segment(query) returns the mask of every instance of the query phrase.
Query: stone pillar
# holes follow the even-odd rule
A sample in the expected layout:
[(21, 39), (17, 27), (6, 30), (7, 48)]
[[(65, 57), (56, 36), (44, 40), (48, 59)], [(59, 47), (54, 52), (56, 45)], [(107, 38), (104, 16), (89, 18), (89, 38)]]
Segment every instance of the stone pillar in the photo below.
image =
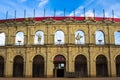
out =
[(111, 67), (111, 75), (112, 77), (116, 77), (116, 64), (114, 59), (112, 59), (111, 62), (112, 66)]
[(91, 58), (90, 65), (91, 63), (90, 68), (90, 76), (92, 77), (96, 77), (96, 61), (95, 60)]
[(33, 61), (31, 60), (29, 54), (31, 52), (27, 52), (25, 56), (26, 56), (24, 69), (25, 71), (25, 77), (32, 77), (32, 68), (33, 70), (32, 65)]
[(108, 60), (107, 64), (108, 62), (107, 66), (108, 72), (108, 76), (111, 76), (111, 66), (110, 68), (111, 64), (110, 66), (110, 60)]
[(10, 39), (10, 44), (15, 45), (16, 45), (15, 40), (16, 40), (16, 36), (12, 36), (12, 34), (9, 39)]
[(11, 35), (10, 36), (6, 36), (5, 43), (7, 45), (15, 45), (15, 36)]
[(30, 35), (30, 37), (28, 41), (28, 45), (34, 45), (34, 35)]
[(87, 60), (87, 71), (89, 78), (91, 76), (90, 73), (90, 67), (89, 60)]
[(8, 52), (6, 57), (5, 68), (5, 77), (12, 77), (13, 75), (13, 60), (10, 56), (10, 53)]
[(27, 35), (24, 35), (24, 45), (27, 45)]
[(44, 44), (47, 44), (48, 39), (47, 38), (47, 34), (44, 34)]
[(53, 61), (52, 61), (49, 59), (48, 58), (47, 65), (47, 77), (55, 77), (53, 76), (53, 72), (54, 66)]
[(91, 42), (90, 43), (92, 44), (96, 44), (95, 34), (93, 33), (91, 37)]
[(54, 35), (48, 35), (48, 44), (54, 44)]
[(69, 47), (69, 72), (74, 72), (75, 69), (74, 68), (75, 64), (74, 66), (75, 63), (75, 60), (73, 59), (73, 55), (71, 55), (72, 53), (72, 49), (73, 48)]
[(68, 43), (68, 35), (66, 34), (64, 34), (64, 44)]
[(25, 66), (25, 77), (32, 77), (32, 61), (31, 60), (27, 60)]
[(69, 38), (69, 40), (70, 38), (69, 43), (75, 44), (75, 34), (70, 34)]
[(74, 72), (74, 65), (75, 67), (74, 62), (72, 59), (69, 59), (69, 72)]

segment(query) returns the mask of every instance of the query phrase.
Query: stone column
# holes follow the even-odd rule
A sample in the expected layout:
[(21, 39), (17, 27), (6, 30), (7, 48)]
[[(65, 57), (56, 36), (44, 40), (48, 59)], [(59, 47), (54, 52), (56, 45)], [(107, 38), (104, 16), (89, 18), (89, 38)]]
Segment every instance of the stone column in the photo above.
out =
[(24, 45), (27, 45), (27, 35), (24, 35)]
[(116, 64), (114, 58), (111, 60), (112, 67), (111, 65), (111, 75), (112, 77), (116, 77)]
[(53, 74), (54, 65), (53, 62), (49, 59), (48, 58), (47, 65), (47, 77), (54, 77)]
[(69, 59), (69, 72), (74, 72), (74, 61), (71, 59), (73, 58)]
[(91, 63), (90, 70), (90, 76), (92, 77), (96, 77), (96, 61), (93, 59), (91, 59), (90, 65)]
[(48, 39), (46, 38), (48, 38), (47, 35), (49, 34), (44, 34), (44, 44), (47, 44)]
[(25, 72), (25, 77), (32, 77), (32, 64), (33, 62), (30, 58), (30, 54), (29, 56), (30, 52), (28, 51), (25, 56), (26, 56), (25, 60), (25, 64), (24, 68)]
[(10, 56), (10, 53), (8, 52), (6, 57), (5, 68), (5, 77), (12, 77), (13, 75), (13, 60)]

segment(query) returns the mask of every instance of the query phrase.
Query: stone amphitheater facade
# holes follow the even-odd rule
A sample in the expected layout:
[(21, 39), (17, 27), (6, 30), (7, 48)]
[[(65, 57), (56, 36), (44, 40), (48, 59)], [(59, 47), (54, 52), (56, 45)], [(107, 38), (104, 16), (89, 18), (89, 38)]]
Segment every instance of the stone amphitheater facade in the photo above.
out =
[[(84, 18), (86, 17), (37, 17), (33, 18), (20, 18), (12, 19), (0, 20), (0, 33), (4, 33), (5, 35), (5, 45), (0, 46), (0, 76), (3, 77), (101, 77), (108, 76), (106, 77), (111, 77), (120, 76), (120, 45), (116, 45), (115, 42), (115, 35), (114, 35), (116, 31), (119, 32), (120, 30), (120, 19), (118, 18), (106, 18), (96, 17), (94, 18), (90, 17)], [(76, 32), (81, 30), (84, 34), (84, 43), (76, 43), (76, 37), (77, 39)], [(21, 46), (21, 41), (18, 41), (20, 45), (16, 45), (16, 34), (20, 32), (24, 32), (24, 42)], [(44, 33), (42, 37), (38, 37), (40, 42), (42, 38), (43, 39), (43, 43), (37, 44), (33, 43), (36, 41), (34, 41), (35, 35), (37, 31), (40, 31)], [(101, 31), (104, 35), (104, 40), (103, 44), (101, 44), (102, 40), (98, 40), (99, 42), (100, 43), (96, 44), (96, 31)], [(55, 39), (55, 34), (57, 31), (61, 31), (64, 35), (64, 37), (62, 37), (64, 41), (63, 43), (59, 38), (57, 45)], [(79, 41), (80, 39), (80, 35), (79, 35), (77, 40)]]

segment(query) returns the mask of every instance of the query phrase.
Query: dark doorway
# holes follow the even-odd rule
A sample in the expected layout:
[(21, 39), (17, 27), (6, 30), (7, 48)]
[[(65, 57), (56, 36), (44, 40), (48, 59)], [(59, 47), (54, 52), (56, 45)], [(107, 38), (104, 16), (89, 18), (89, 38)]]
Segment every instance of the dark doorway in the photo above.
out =
[(13, 77), (23, 77), (23, 67), (24, 65), (23, 62), (24, 64), (23, 60), (24, 61), (22, 57), (21, 56), (17, 56), (14, 58), (13, 69)]
[(56, 55), (58, 56), (55, 56), (54, 61), (54, 77), (64, 77), (64, 75), (66, 68), (66, 61), (64, 57), (65, 56), (60, 55)]
[(64, 77), (64, 69), (57, 69), (57, 77)]
[(34, 57), (33, 62), (33, 68), (32, 71), (33, 69), (32, 73), (33, 77), (44, 77), (44, 58), (42, 56), (38, 55)]
[(81, 77), (88, 76), (87, 67), (87, 60), (85, 56), (83, 55), (78, 55), (75, 59), (75, 73), (80, 75), (77, 76)]
[(120, 55), (116, 57), (116, 76), (120, 77)]
[(1, 55), (0, 58), (0, 77), (4, 77), (4, 59)]
[(99, 55), (96, 59), (96, 76), (103, 77), (108, 76), (108, 72), (107, 61), (106, 57), (102, 55)]

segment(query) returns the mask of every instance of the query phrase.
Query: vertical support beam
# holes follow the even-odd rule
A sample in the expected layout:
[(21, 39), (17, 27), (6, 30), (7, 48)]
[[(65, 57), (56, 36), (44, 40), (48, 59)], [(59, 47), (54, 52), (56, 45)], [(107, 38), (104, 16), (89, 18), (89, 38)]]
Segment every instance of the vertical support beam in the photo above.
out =
[(54, 18), (56, 15), (56, 9), (54, 7)]
[(75, 20), (76, 13), (74, 8), (74, 18)]
[(8, 10), (6, 13), (6, 19), (8, 19)]
[(45, 7), (44, 9), (44, 18), (46, 14), (46, 12)]
[(15, 11), (15, 20), (16, 18), (16, 9)]
[(64, 18), (66, 16), (65, 12), (66, 10), (64, 7)]
[(35, 8), (34, 10), (34, 14), (33, 18), (35, 18)]
[(85, 8), (84, 9), (84, 21), (86, 19)]
[(103, 21), (105, 18), (105, 10), (103, 8)]
[(5, 69), (5, 77), (12, 77), (13, 75), (13, 60), (9, 51), (7, 49), (6, 52), (6, 56)]
[(94, 19), (95, 21), (95, 9), (93, 9), (93, 13)]
[(112, 20), (114, 23), (114, 10), (112, 10)]
[(48, 61), (48, 49), (46, 45), (46, 59), (45, 70), (45, 77), (47, 77), (47, 73)]
[(91, 37), (90, 36), (90, 32), (89, 23), (88, 26), (88, 35), (89, 39), (88, 46), (88, 58), (89, 56), (88, 62), (89, 60), (88, 69), (89, 67), (88, 72), (88, 76), (91, 77), (91, 73), (90, 75), (91, 69), (91, 63), (89, 62), (91, 62), (90, 49), (90, 44), (91, 46), (90, 41)]
[(26, 18), (26, 8), (24, 11), (24, 18)]
[(47, 65), (47, 71), (46, 69), (47, 75), (47, 77), (55, 77), (53, 75), (53, 71), (54, 67), (53, 60), (51, 60), (52, 55), (48, 53), (47, 54), (47, 60), (48, 58), (47, 63), (46, 67)]
[(111, 54), (110, 45), (111, 47), (110, 40), (110, 34), (109, 29), (109, 25), (107, 25), (108, 33), (108, 41), (109, 45), (108, 43), (108, 49), (109, 61), (108, 60), (109, 64), (108, 67), (109, 65), (109, 76), (111, 77), (112, 76), (111, 73)]

